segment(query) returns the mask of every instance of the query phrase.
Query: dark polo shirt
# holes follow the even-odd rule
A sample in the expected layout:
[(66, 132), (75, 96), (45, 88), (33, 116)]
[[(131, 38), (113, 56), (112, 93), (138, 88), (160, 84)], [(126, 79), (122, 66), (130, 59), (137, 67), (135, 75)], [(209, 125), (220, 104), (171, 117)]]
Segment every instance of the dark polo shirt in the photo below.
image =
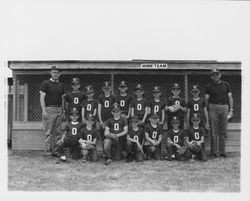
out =
[(212, 83), (207, 86), (205, 90), (205, 94), (211, 95), (209, 97), (209, 103), (212, 104), (217, 104), (224, 105), (228, 104), (228, 93), (231, 92), (230, 84), (227, 82), (223, 81), (219, 84)]
[(41, 83), (40, 91), (46, 93), (45, 100), (45, 105), (48, 106), (61, 106), (62, 102), (62, 96), (65, 92), (65, 89), (63, 84), (59, 82), (55, 82), (51, 80), (46, 80)]

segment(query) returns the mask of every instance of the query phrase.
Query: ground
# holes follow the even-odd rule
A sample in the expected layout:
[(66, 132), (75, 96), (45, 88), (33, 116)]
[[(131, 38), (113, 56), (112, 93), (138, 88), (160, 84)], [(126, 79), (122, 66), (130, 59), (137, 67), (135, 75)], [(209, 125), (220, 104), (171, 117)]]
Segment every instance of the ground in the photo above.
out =
[(57, 159), (43, 156), (41, 152), (11, 152), (10, 150), (8, 164), (8, 190), (33, 191), (123, 191), (129, 192), (138, 191), (156, 191), (166, 192), (170, 191), (179, 192), (240, 192), (240, 156), (231, 156), (225, 159), (211, 159), (206, 162), (201, 162), (197, 161), (191, 162), (169, 161), (145, 161), (141, 163), (131, 162), (133, 163), (119, 162), (114, 162), (107, 166), (103, 164), (103, 159), (96, 163), (92, 163), (88, 162), (83, 164), (79, 161), (70, 160), (65, 163), (56, 163)]

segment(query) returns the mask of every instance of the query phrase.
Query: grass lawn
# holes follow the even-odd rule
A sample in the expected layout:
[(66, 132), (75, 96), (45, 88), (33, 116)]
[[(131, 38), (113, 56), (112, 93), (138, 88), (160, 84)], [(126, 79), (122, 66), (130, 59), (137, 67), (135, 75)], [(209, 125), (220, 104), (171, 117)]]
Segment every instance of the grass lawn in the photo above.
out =
[(92, 163), (88, 162), (84, 164), (79, 161), (68, 160), (70, 162), (56, 164), (56, 159), (42, 156), (42, 152), (19, 152), (13, 153), (10, 151), (8, 157), (8, 186), (9, 190), (32, 191), (130, 191), (158, 191), (165, 192), (170, 191), (181, 192), (240, 192), (240, 156), (232, 156), (225, 159), (212, 159), (206, 162), (202, 162), (196, 161), (192, 162), (166, 161), (145, 161), (141, 163), (131, 162), (133, 163), (119, 162), (112, 162), (109, 166), (105, 166), (102, 159), (96, 163)]

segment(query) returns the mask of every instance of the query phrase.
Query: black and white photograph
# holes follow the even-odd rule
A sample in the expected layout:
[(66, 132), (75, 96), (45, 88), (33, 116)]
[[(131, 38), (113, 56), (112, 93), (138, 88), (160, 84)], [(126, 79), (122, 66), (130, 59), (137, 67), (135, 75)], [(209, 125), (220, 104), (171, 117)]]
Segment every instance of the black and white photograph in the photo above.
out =
[(34, 192), (38, 195), (37, 199), (101, 199), (153, 199), (246, 200), (248, 192), (247, 187), (248, 143), (247, 128), (247, 95), (250, 40), (250, 3), (231, 1), (144, 1), (84, 0), (62, 1), (56, 0), (48, 1), (48, 0), (1, 1), (2, 7), (3, 30), (1, 58), (2, 80), (1, 90), (2, 124), (3, 131), (1, 137), (1, 173), (0, 200), (34, 200)]

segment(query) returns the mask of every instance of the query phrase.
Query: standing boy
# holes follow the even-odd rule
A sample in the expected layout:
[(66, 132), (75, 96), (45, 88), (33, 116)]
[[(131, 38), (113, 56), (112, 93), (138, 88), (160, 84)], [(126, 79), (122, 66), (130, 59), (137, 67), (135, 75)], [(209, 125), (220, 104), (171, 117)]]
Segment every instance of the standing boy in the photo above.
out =
[(156, 114), (152, 114), (149, 119), (150, 123), (145, 126), (145, 149), (149, 160), (150, 159), (152, 155), (155, 160), (160, 160), (160, 144), (162, 140), (162, 128), (159, 124), (159, 116)]
[(79, 111), (74, 108), (71, 110), (70, 115), (71, 122), (67, 122), (67, 123), (63, 125), (62, 131), (63, 133), (61, 138), (58, 142), (58, 152), (62, 161), (66, 161), (66, 157), (64, 153), (64, 148), (66, 147), (70, 147), (72, 155), (72, 159), (79, 159), (80, 155), (80, 145), (78, 141), (79, 141), (80, 137), (80, 131), (84, 126), (84, 124), (83, 123), (78, 121), (79, 117)]
[(185, 99), (180, 97), (180, 93), (181, 91), (180, 86), (178, 83), (174, 83), (173, 85), (172, 83), (172, 92), (173, 96), (168, 98), (167, 101), (166, 106), (165, 108), (168, 113), (168, 129), (172, 128), (171, 121), (171, 120), (174, 116), (178, 118), (180, 122), (180, 128), (183, 129), (184, 127), (184, 118), (186, 110), (187, 110), (186, 107)]
[(131, 116), (130, 122), (131, 126), (129, 128), (127, 136), (127, 145), (128, 155), (127, 162), (131, 162), (133, 159), (134, 158), (139, 162), (143, 161), (143, 156), (144, 154), (143, 149), (143, 145), (145, 140), (144, 135), (144, 130), (140, 127), (138, 127), (139, 122), (139, 118), (137, 116), (133, 116), (132, 118)]
[(131, 103), (131, 116), (138, 116), (138, 117), (140, 121), (140, 125), (144, 125), (146, 122), (146, 121), (148, 114), (148, 101), (143, 97), (144, 91), (143, 86), (141, 84), (137, 84), (139, 85), (136, 85), (135, 90), (134, 92), (136, 97), (134, 98), (133, 99)]
[(186, 140), (188, 148), (194, 156), (198, 158), (199, 160), (206, 161), (207, 159), (207, 157), (205, 151), (203, 147), (205, 131), (205, 129), (199, 125), (201, 121), (199, 115), (200, 114), (194, 113), (192, 119), (191, 117), (192, 125), (187, 131), (187, 136)]
[(94, 117), (90, 114), (89, 114), (86, 119), (86, 127), (82, 128), (82, 129), (80, 132), (80, 136), (79, 143), (81, 144), (81, 148), (83, 157), (82, 162), (86, 162), (87, 161), (89, 157), (92, 162), (96, 162), (98, 159), (98, 153), (96, 147), (97, 138), (98, 134), (96, 129), (93, 127), (94, 121)]
[(123, 117), (121, 117), (121, 112), (120, 108), (118, 104), (114, 104), (114, 106), (112, 110), (112, 113), (113, 117), (109, 119), (106, 123), (104, 145), (104, 149), (105, 159), (106, 157), (105, 165), (108, 165), (112, 160), (112, 153), (114, 150), (114, 156), (115, 160), (121, 160), (122, 156), (122, 151), (124, 143), (124, 140), (126, 140), (126, 135), (128, 131), (128, 128), (127, 119)]
[(169, 157), (167, 160), (177, 159), (180, 160), (188, 160), (191, 156), (191, 154), (189, 150), (185, 144), (186, 133), (185, 132), (183, 129), (179, 128), (180, 126), (180, 120), (176, 117), (174, 116), (171, 121), (172, 127), (172, 129), (168, 130), (167, 137), (168, 135), (167, 142), (167, 147), (169, 155)]
[(63, 113), (66, 114), (66, 119), (69, 121), (71, 121), (70, 117), (69, 119), (69, 114), (72, 109), (75, 107), (78, 112), (80, 116), (79, 117), (79, 121), (83, 120), (82, 119), (81, 112), (81, 104), (84, 99), (86, 99), (86, 97), (84, 93), (80, 91), (80, 79), (78, 78), (73, 78), (71, 81), (71, 83), (72, 91), (67, 93), (63, 96)]

